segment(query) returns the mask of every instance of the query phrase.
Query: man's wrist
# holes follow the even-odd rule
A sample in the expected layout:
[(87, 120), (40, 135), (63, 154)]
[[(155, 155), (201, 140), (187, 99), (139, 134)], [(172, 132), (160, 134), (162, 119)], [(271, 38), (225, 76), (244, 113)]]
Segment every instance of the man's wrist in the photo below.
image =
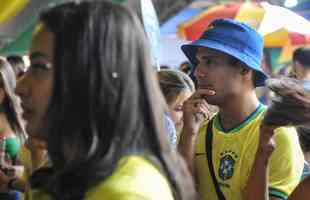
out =
[(185, 136), (196, 137), (198, 134), (199, 130), (200, 129), (196, 130), (190, 127), (183, 127), (182, 134), (187, 135)]

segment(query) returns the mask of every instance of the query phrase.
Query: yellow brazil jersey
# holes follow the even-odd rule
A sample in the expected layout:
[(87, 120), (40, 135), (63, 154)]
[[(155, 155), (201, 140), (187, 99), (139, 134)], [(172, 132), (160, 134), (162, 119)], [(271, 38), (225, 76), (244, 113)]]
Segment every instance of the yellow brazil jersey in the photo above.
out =
[[(266, 106), (260, 105), (254, 112), (237, 127), (227, 131), (223, 131), (218, 115), (215, 116), (213, 123), (212, 158), (215, 175), (219, 184), (220, 188), (224, 194), (227, 200), (241, 200), (243, 191), (246, 185), (253, 164), (259, 141), (259, 127), (263, 118), (264, 111), (266, 110)], [(275, 134), (274, 138), (276, 143), (276, 148), (271, 156), (269, 164), (269, 195), (275, 197), (282, 199), (286, 199), (300, 181), (304, 165), (304, 159), (295, 128), (288, 128), (282, 127), (275, 130)], [(195, 164), (198, 183), (198, 188), (203, 200), (218, 200), (212, 179), (210, 175), (207, 161), (205, 145), (207, 122), (201, 127), (196, 147)]]
[[(130, 156), (122, 159), (119, 163), (117, 168), (113, 174), (104, 181), (96, 186), (97, 187), (92, 188), (87, 192), (85, 200), (99, 200), (103, 199), (114, 200), (120, 200), (124, 199), (129, 200), (174, 200), (173, 195), (168, 182), (158, 169), (151, 162), (144, 158), (140, 156)], [(46, 194), (36, 190), (31, 190), (29, 196), (31, 200), (53, 200)]]

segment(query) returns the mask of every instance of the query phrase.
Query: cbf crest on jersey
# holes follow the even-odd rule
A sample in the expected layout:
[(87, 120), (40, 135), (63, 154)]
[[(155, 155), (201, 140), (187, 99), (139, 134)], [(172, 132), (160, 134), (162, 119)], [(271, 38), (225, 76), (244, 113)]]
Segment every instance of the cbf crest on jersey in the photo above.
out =
[(224, 181), (229, 179), (232, 178), (232, 177), (234, 173), (234, 169), (237, 157), (238, 157), (234, 152), (230, 151), (225, 151), (220, 154), (220, 162), (219, 169), (218, 173), (220, 178)]

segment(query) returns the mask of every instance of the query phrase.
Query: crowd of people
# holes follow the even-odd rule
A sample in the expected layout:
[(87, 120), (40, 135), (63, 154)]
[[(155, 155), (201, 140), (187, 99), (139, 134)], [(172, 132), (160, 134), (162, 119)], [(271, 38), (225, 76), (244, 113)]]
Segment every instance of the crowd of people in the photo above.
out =
[[(82, 1), (65, 3), (51, 8), (41, 13), (29, 50), (30, 66), (26, 67), (21, 57), (15, 55), (0, 59), (0, 111), (0, 199), (15, 200), (163, 200), (306, 200), (310, 195), (309, 159), (310, 117), (310, 50), (305, 47), (296, 50), (293, 57), (293, 70), (287, 79), (270, 79), (261, 67), (263, 56), (263, 39), (251, 26), (229, 19), (219, 19), (212, 22), (199, 39), (180, 47), (189, 61), (178, 70), (166, 68), (156, 72), (152, 65), (147, 38), (139, 17), (127, 7), (107, 1)], [(270, 106), (260, 102), (255, 92), (255, 88), (264, 86), (268, 87), (276, 93)]]

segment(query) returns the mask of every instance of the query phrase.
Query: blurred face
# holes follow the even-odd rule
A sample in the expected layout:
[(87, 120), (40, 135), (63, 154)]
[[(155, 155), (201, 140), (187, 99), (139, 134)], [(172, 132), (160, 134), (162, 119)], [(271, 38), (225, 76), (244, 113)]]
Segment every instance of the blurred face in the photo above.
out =
[(197, 79), (197, 83), (198, 89), (207, 89), (216, 91), (214, 96), (205, 97), (208, 103), (219, 106), (229, 99), (230, 95), (240, 92), (240, 86), (242, 85), (241, 76), (241, 67), (237, 66), (233, 66), (230, 62), (230, 57), (227, 55), (218, 51), (206, 48), (198, 48), (196, 56), (198, 63), (195, 70), (195, 75)]
[(296, 60), (293, 64), (292, 72), (291, 76), (297, 79), (302, 80), (304, 78), (305, 72), (304, 67), (298, 62)]
[(22, 106), (24, 110), (23, 117), (27, 121), (26, 128), (29, 135), (33, 136), (37, 136), (43, 134), (40, 130), (40, 126), (42, 126), (42, 120), (44, 116), (47, 109), (52, 90), (52, 83), (53, 71), (52, 67), (53, 51), (53, 34), (47, 31), (43, 30), (35, 35), (32, 42), (30, 52), (30, 59), (31, 65), (28, 71), (21, 81), (19, 81), (17, 87), (16, 92), (21, 98), (22, 102)]
[(183, 91), (185, 92), (182, 92), (176, 100), (176, 101), (169, 105), (170, 114), (173, 121), (178, 131), (182, 129), (183, 125), (183, 104), (192, 94), (192, 92), (187, 91)]

